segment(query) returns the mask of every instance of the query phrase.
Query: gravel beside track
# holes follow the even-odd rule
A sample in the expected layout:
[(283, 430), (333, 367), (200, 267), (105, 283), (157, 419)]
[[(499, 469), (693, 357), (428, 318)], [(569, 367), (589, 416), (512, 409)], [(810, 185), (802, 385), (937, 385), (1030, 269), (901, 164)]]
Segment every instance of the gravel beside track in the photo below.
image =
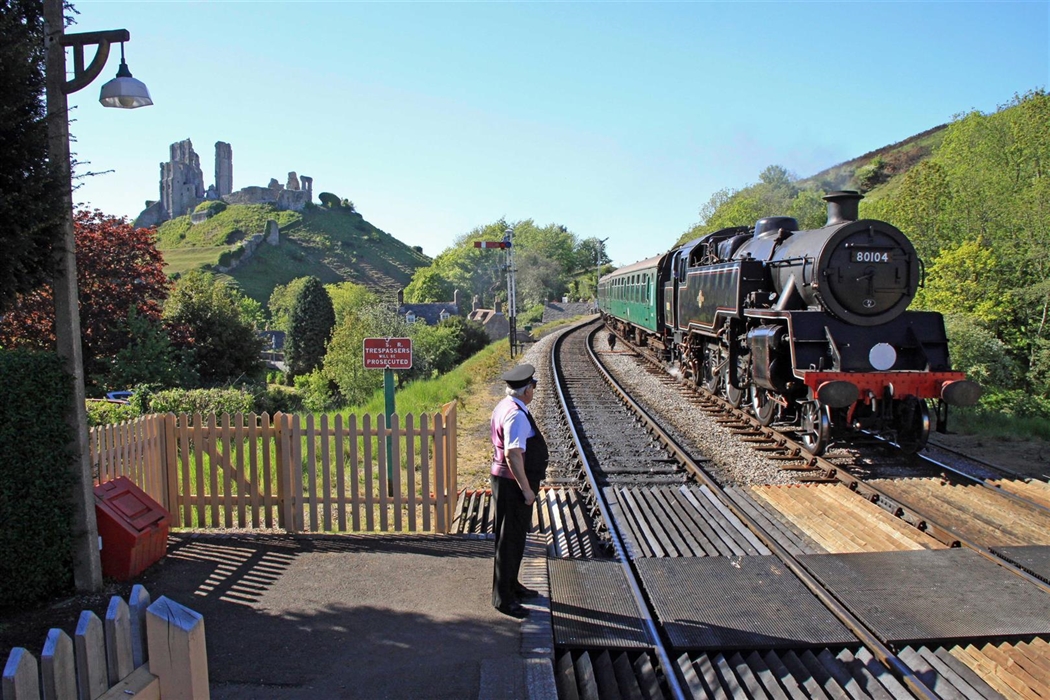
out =
[(606, 351), (608, 333), (602, 329), (595, 338), (599, 356), (610, 372), (632, 395), (635, 400), (660, 421), (664, 428), (687, 450), (696, 455), (701, 455), (711, 460), (704, 468), (723, 486), (746, 486), (754, 484), (783, 484), (800, 483), (791, 473), (780, 469), (777, 462), (764, 458), (745, 443), (741, 442), (725, 427), (686, 400), (680, 389), (666, 383), (646, 369), (644, 362), (619, 341), (614, 352)]
[(538, 382), (534, 397), (529, 409), (548, 443), (550, 454), (546, 483), (569, 483), (578, 480), (580, 471), (575, 448), (565, 427), (565, 422), (555, 390), (550, 355), (553, 344), (561, 335), (579, 326), (578, 323), (548, 334), (528, 348), (517, 361), (532, 364), (536, 369), (535, 376)]

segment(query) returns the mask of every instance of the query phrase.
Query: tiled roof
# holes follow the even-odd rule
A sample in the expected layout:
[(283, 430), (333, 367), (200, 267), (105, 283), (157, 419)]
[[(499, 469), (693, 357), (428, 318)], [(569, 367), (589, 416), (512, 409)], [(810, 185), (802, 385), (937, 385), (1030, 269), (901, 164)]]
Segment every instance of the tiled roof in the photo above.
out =
[(412, 312), (417, 320), (421, 319), (428, 325), (436, 325), (440, 322), (442, 310), (451, 316), (459, 315), (459, 310), (458, 305), (453, 302), (434, 302), (432, 303), (423, 303), (401, 304), (398, 309), (399, 316), (406, 316), (408, 312)]

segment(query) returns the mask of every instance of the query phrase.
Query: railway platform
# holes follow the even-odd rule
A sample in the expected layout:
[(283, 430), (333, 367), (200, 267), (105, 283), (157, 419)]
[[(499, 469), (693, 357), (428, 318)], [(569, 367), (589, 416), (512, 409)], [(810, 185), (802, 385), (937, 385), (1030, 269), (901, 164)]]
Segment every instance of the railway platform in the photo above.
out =
[(522, 572), (522, 582), (544, 594), (529, 603), (532, 613), (524, 623), (498, 613), (491, 607), (492, 540), (475, 536), (321, 536), (177, 534), (171, 537), (168, 556), (141, 581), (154, 596), (167, 595), (204, 615), (212, 699), (399, 698), (546, 698), (556, 699), (545, 549), (540, 539), (529, 540)]

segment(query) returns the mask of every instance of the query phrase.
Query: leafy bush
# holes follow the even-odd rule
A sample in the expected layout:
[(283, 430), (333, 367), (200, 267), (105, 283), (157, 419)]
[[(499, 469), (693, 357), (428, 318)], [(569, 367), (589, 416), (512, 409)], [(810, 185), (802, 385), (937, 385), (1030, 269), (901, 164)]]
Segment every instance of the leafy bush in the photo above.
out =
[(321, 370), (316, 370), (308, 374), (294, 377), (296, 387), (302, 400), (302, 407), (307, 411), (315, 413), (322, 413), (337, 408), (339, 401), (339, 393), (333, 388), (333, 384)]
[(329, 192), (322, 192), (317, 196), (322, 206), (328, 209), (337, 209), (342, 205), (339, 197)]
[(267, 413), (272, 415), (278, 412), (293, 413), (300, 412), (303, 407), (303, 401), (299, 394), (293, 390), (276, 387), (268, 387), (255, 393), (255, 413)]
[(116, 403), (104, 400), (91, 400), (86, 403), (88, 423), (90, 427), (114, 424), (134, 419), (141, 414), (130, 404)]
[(211, 217), (226, 210), (228, 205), (223, 200), (211, 200), (200, 203), (194, 210), (195, 213), (208, 212)]
[(0, 606), (18, 606), (55, 595), (72, 587), (71, 492), (73, 485), (70, 445), (72, 434), (65, 420), (66, 409), (72, 394), (72, 383), (56, 354), (0, 350), (0, 382), (5, 389), (0, 421)]
[(1008, 388), (1015, 386), (1017, 371), (1016, 363), (1008, 354), (1006, 345), (991, 332), (979, 324), (974, 318), (961, 314), (953, 314), (945, 317), (945, 327), (950, 343), (950, 351), (953, 368), (965, 372), (969, 378), (988, 389), (993, 387)]
[(239, 389), (225, 388), (227, 389), (196, 389), (192, 390), (172, 389), (156, 392), (149, 400), (149, 412), (154, 413), (221, 414), (250, 413), (254, 410), (255, 398), (252, 393)]
[(1019, 418), (1027, 418), (1050, 419), (1050, 398), (1043, 396), (1034, 395), (1026, 391), (1017, 389), (1011, 390), (987, 392), (982, 396), (977, 409), (985, 412), (1002, 414)]

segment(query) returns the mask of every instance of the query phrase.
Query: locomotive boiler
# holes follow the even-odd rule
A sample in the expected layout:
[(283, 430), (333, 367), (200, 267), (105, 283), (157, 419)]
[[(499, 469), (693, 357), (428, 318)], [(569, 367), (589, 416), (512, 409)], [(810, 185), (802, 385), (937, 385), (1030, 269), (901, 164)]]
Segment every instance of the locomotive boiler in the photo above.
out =
[(913, 244), (898, 228), (879, 220), (858, 220), (859, 193), (846, 191), (827, 194), (828, 220), (822, 228), (803, 231), (792, 217), (768, 217), (753, 226), (722, 229), (650, 259), (617, 270), (599, 280), (599, 309), (610, 329), (659, 355), (683, 374), (738, 407), (747, 401), (760, 423), (793, 422), (802, 445), (818, 454), (832, 441), (859, 428), (886, 436), (908, 451), (922, 448), (932, 429), (945, 430), (948, 405), (973, 405), (980, 396), (980, 387), (951, 369), (943, 317), (935, 312), (907, 311), (921, 282), (922, 266)]

